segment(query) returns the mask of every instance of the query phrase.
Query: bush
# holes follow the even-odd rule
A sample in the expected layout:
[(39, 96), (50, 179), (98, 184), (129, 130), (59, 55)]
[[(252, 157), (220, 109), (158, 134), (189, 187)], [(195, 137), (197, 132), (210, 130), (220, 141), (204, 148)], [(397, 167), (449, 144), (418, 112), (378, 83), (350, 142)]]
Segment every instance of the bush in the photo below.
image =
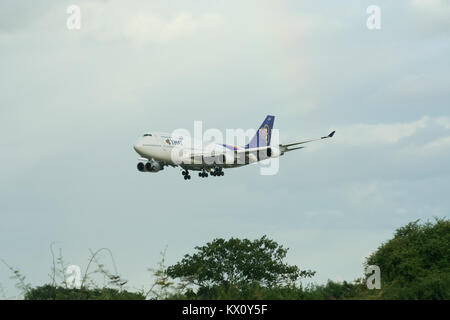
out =
[(49, 285), (44, 285), (29, 290), (24, 296), (25, 300), (144, 300), (145, 298), (143, 294), (123, 290), (121, 291), (111, 288), (105, 288), (89, 289), (85, 288), (77, 289), (70, 289), (61, 287), (57, 287)]
[(367, 259), (366, 265), (377, 265), (381, 268), (382, 290), (382, 298), (389, 299), (450, 299), (450, 219), (436, 219), (434, 223), (428, 222), (420, 225), (418, 221), (412, 222), (397, 230), (393, 239), (381, 245), (378, 250)]

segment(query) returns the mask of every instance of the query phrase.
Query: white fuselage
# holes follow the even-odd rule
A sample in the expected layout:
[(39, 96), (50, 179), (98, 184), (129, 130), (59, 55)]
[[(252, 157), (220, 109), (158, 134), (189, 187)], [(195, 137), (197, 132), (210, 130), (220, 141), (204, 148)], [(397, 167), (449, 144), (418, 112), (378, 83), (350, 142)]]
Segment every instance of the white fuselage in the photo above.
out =
[[(193, 170), (201, 170), (209, 167), (213, 167), (216, 165), (207, 165), (204, 163), (179, 163), (179, 155), (182, 154), (187, 158), (194, 154), (204, 153), (206, 149), (210, 153), (222, 154), (226, 152), (232, 152), (234, 151), (222, 145), (214, 143), (204, 144), (200, 141), (190, 141), (189, 138), (179, 137), (181, 136), (175, 137), (168, 133), (153, 133), (149, 134), (145, 134), (135, 143), (134, 148), (137, 153), (144, 158), (151, 160), (162, 162), (165, 165), (169, 165), (173, 166), (180, 165), (181, 167)], [(221, 165), (228, 168), (241, 166), (244, 164), (231, 164)], [(251, 160), (251, 163), (257, 162), (256, 158)], [(237, 151), (242, 148), (235, 147)]]

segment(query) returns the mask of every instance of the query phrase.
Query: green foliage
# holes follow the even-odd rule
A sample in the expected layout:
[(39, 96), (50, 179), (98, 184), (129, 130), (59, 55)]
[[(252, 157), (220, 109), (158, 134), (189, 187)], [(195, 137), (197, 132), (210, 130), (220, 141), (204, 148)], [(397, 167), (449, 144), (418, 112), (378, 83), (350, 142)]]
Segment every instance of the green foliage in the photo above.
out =
[[(142, 292), (136, 293), (123, 290), (127, 280), (122, 279), (117, 270), (112, 253), (108, 248), (102, 248), (94, 252), (90, 251), (89, 261), (83, 276), (80, 289), (71, 289), (67, 282), (66, 274), (67, 266), (62, 256), (62, 250), (59, 248), (59, 255), (55, 260), (55, 256), (52, 243), (50, 247), (53, 262), (50, 275), (51, 283), (33, 288), (30, 284), (26, 283), (26, 277), (21, 274), (19, 270), (12, 267), (2, 260), (2, 261), (10, 270), (12, 274), (11, 278), (16, 281), (16, 286), (25, 299), (34, 300), (52, 300), (56, 299), (73, 300), (127, 300), (146, 299)], [(105, 252), (108, 253), (115, 271), (111, 273), (100, 260), (101, 254)], [(95, 278), (103, 278), (104, 285), (99, 286)], [(96, 266), (96, 269), (91, 270), (90, 266)]]
[(324, 285), (310, 285), (306, 287), (294, 284), (271, 287), (264, 287), (257, 283), (236, 285), (226, 284), (217, 285), (210, 287), (199, 287), (197, 291), (189, 290), (183, 293), (179, 292), (168, 297), (170, 299), (212, 300), (336, 300), (359, 299), (375, 299), (379, 298), (377, 292), (368, 290), (363, 280), (359, 280), (353, 283), (345, 282), (341, 283), (337, 282), (329, 281)]
[(308, 296), (309, 298), (319, 300), (358, 300), (377, 299), (379, 298), (379, 294), (378, 290), (369, 290), (364, 279), (358, 279), (353, 282), (346, 282), (348, 281), (340, 282), (328, 281), (326, 285), (313, 286), (307, 290)]
[(167, 273), (173, 277), (181, 278), (196, 284), (198, 288), (196, 292), (191, 288), (182, 293), (173, 294), (170, 298), (183, 299), (322, 299), (330, 300), (339, 299), (450, 299), (450, 221), (446, 219), (436, 219), (434, 223), (428, 222), (420, 225), (418, 220), (396, 230), (394, 238), (385, 243), (367, 259), (365, 265), (377, 265), (381, 268), (382, 290), (368, 290), (366, 284), (366, 279), (359, 279), (353, 282), (336, 282), (330, 281), (325, 285), (312, 285), (306, 288), (296, 285), (295, 280), (313, 274), (311, 271), (301, 271), (296, 267), (286, 265), (282, 262), (286, 255), (287, 249), (264, 237), (255, 241), (232, 239), (228, 241), (217, 239), (203, 247), (196, 247), (197, 251), (194, 255), (186, 255), (182, 261), (167, 269)]
[(418, 220), (398, 229), (395, 234), (394, 238), (383, 244), (366, 260), (366, 265), (377, 265), (381, 268), (382, 282), (382, 298), (391, 299), (450, 299), (450, 219), (436, 219), (434, 224), (429, 222), (420, 225)]
[(167, 274), (174, 278), (178, 278), (204, 288), (212, 288), (223, 285), (228, 290), (232, 290), (233, 286), (246, 285), (256, 283), (262, 286), (271, 287), (293, 283), (302, 277), (311, 277), (315, 273), (309, 270), (303, 271), (296, 266), (291, 266), (283, 262), (288, 250), (274, 241), (264, 236), (260, 239), (254, 240), (232, 238), (228, 240), (216, 239), (202, 247), (194, 247), (198, 251), (192, 255), (185, 255), (181, 262), (167, 268)]
[[(16, 281), (16, 287), (20, 292), (24, 293), (31, 289), (31, 284), (27, 283), (26, 280), (26, 276), (25, 276), (21, 273), (19, 269), (15, 268), (14, 268), (9, 265), (3, 260), (1, 260), (4, 265), (10, 270), (12, 274), (10, 278), (11, 279)], [(2, 292), (4, 296), (3, 288)]]
[(55, 287), (51, 285), (45, 285), (29, 289), (24, 296), (25, 300), (144, 300), (145, 296), (141, 293), (130, 292), (125, 290), (120, 291), (113, 288), (100, 288), (90, 289), (86, 288), (76, 289), (70, 289), (62, 287)]
[[(161, 254), (163, 258), (156, 269), (148, 269), (153, 272), (154, 282), (147, 291), (143, 289), (139, 292), (132, 292), (125, 290), (126, 281), (119, 276), (111, 251), (105, 248), (92, 252), (82, 280), (82, 286), (79, 290), (67, 288), (65, 272), (66, 268), (61, 252), (56, 260), (51, 247), (53, 265), (50, 284), (36, 287), (32, 287), (18, 269), (11, 267), (3, 261), (12, 274), (11, 278), (15, 280), (17, 288), (22, 292), (25, 299), (34, 300), (64, 299), (89, 300), (189, 299), (198, 300), (206, 299), (277, 300), (299, 299), (303, 300), (384, 299), (450, 299), (450, 221), (446, 219), (436, 219), (434, 223), (429, 222), (420, 224), (418, 220), (398, 229), (392, 239), (384, 243), (366, 260), (365, 265), (378, 265), (381, 270), (382, 290), (368, 290), (366, 284), (366, 279), (362, 278), (352, 282), (337, 282), (329, 281), (324, 285), (316, 285), (302, 286), (299, 280), (315, 275), (313, 271), (303, 271), (284, 262), (288, 249), (265, 237), (252, 241), (245, 239), (216, 239), (204, 246), (196, 247), (196, 252), (191, 255), (185, 255), (181, 261), (169, 267), (165, 267), (165, 250)], [(100, 253), (108, 253), (115, 271), (110, 273), (100, 261)], [(94, 280), (94, 275), (103, 277), (104, 285), (99, 287)], [(96, 269), (89, 268), (96, 265)]]
[(450, 275), (446, 274), (436, 273), (419, 279), (414, 282), (409, 283), (408, 285), (400, 286), (396, 283), (387, 285), (389, 286), (383, 288), (381, 298), (384, 299), (399, 300), (397, 299), (406, 300), (446, 300), (450, 299)]
[(152, 272), (154, 279), (153, 285), (150, 288), (145, 295), (146, 298), (157, 300), (163, 299), (167, 299), (170, 295), (171, 289), (175, 290), (178, 288), (174, 288), (174, 284), (170, 277), (166, 272), (165, 257), (167, 249), (166, 247), (160, 254), (161, 255), (161, 259), (156, 269), (150, 268), (147, 270)]

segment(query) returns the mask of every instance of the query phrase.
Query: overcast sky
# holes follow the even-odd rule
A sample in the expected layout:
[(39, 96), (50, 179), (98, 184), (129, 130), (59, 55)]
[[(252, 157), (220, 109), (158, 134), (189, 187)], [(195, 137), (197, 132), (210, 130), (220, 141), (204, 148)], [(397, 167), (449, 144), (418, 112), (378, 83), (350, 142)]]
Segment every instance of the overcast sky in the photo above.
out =
[[(168, 264), (174, 263), (195, 247), (218, 237), (256, 238), (266, 235), (289, 248), (288, 262), (318, 272), (313, 281), (352, 280), (363, 275), (363, 259), (392, 236), (395, 229), (413, 220), (449, 216), (450, 138), (450, 2), (442, 0), (382, 1), (305, 1), (197, 1), (42, 0), (32, 5), (29, 1), (7, 0), (0, 1), (0, 258), (20, 269), (34, 286), (48, 282), (51, 265), (50, 244), (56, 240), (55, 249), (62, 248), (66, 262), (86, 268), (89, 249), (111, 248), (120, 273), (130, 281), (129, 289), (150, 285), (149, 267), (155, 267), (166, 245)], [(178, 169), (169, 168), (156, 174), (143, 174), (135, 170), (138, 156), (131, 146), (144, 131), (171, 131), (178, 128), (193, 129), (193, 120), (203, 120), (203, 128), (257, 128), (267, 114), (273, 114), (282, 142), (321, 136), (336, 129), (335, 137), (281, 157), (279, 174), (261, 177), (258, 165), (228, 170), (224, 177), (184, 181)], [(81, 29), (69, 31), (66, 26), (68, 5), (75, 4), (81, 8)], [(381, 8), (381, 30), (368, 30), (366, 8), (373, 3)], [(17, 294), (8, 270), (0, 264), (0, 282), (9, 297)]]

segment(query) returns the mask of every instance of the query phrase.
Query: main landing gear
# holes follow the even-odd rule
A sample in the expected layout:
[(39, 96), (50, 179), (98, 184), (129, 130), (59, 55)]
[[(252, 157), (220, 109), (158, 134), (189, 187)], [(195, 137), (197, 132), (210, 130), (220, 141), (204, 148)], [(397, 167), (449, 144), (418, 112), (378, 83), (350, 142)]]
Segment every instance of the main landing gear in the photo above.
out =
[(224, 171), (223, 173), (222, 168), (217, 168), (213, 171), (211, 171), (211, 175), (214, 176), (222, 176), (224, 175)]
[[(211, 176), (223, 176), (224, 174), (224, 173), (221, 168), (217, 168), (215, 169), (210, 171)], [(208, 177), (208, 173), (204, 170), (201, 172), (199, 172), (199, 177), (206, 178), (204, 177)]]
[[(215, 168), (215, 169), (210, 171), (211, 176), (223, 176), (224, 174), (222, 168)], [(184, 180), (189, 180), (191, 179), (191, 175), (190, 177), (188, 170), (184, 169), (182, 172), (182, 174), (184, 178)], [(199, 177), (204, 178), (205, 178), (209, 176), (208, 172), (204, 169), (200, 172), (199, 173)]]
[(199, 177), (206, 178), (204, 177), (208, 177), (208, 173), (204, 170), (201, 172), (199, 172)]
[(185, 171), (182, 171), (182, 175), (184, 176), (184, 180), (190, 180), (191, 178), (191, 176), (190, 176), (188, 171), (187, 170), (183, 170)]

